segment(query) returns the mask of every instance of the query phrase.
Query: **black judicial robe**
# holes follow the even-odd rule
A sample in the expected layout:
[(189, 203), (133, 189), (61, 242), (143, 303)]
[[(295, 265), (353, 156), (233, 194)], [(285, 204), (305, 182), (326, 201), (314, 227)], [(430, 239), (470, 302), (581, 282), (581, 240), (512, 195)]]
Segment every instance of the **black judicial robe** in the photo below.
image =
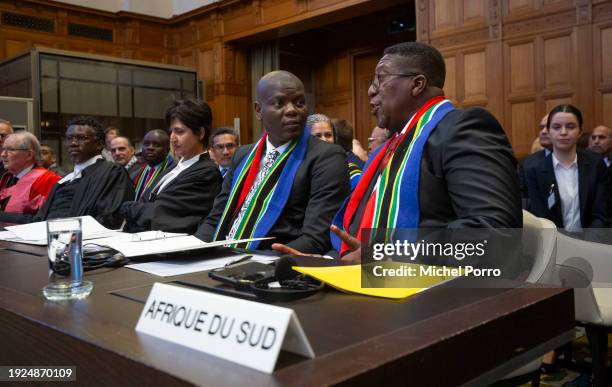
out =
[(206, 217), (212, 208), (216, 196), (220, 191), (223, 180), (217, 166), (207, 154), (202, 154), (197, 162), (182, 172), (163, 188), (162, 192), (157, 195), (155, 189), (150, 195), (147, 191), (137, 202), (131, 201), (123, 204), (121, 212), (127, 219), (126, 229), (130, 232), (138, 232), (148, 230), (160, 230), (170, 232), (194, 233), (202, 219)]
[[(90, 215), (107, 228), (120, 228), (124, 218), (119, 214), (120, 207), (123, 202), (132, 200), (134, 196), (134, 188), (125, 168), (100, 159), (82, 171), (82, 177), (74, 181), (74, 198), (69, 209), (65, 214), (61, 214), (61, 217), (69, 217)], [(58, 182), (53, 188), (46, 202), (35, 215), (0, 212), (0, 222), (13, 223), (28, 223), (46, 220), (54, 204), (61, 201), (62, 191)]]

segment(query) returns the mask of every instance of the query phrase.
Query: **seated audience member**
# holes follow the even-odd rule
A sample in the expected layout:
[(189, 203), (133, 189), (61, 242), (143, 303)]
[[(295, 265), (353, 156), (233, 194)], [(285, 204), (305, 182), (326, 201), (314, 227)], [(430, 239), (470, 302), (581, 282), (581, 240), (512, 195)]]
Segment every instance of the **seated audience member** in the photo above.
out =
[(4, 212), (0, 213), (0, 222), (15, 223), (27, 223), (50, 219), (90, 215), (103, 225), (109, 228), (119, 228), (123, 220), (119, 213), (120, 206), (124, 201), (132, 200), (134, 193), (133, 186), (125, 169), (104, 160), (101, 155), (104, 144), (104, 132), (100, 123), (94, 117), (78, 117), (70, 121), (66, 134), (65, 142), (75, 169), (59, 181), (53, 188), (47, 200), (35, 215)]
[(103, 157), (106, 161), (113, 162), (112, 155), (110, 149), (111, 143), (114, 138), (120, 136), (119, 130), (116, 127), (110, 126), (104, 131), (104, 142), (105, 146), (101, 153)]
[(352, 152), (359, 157), (360, 160), (365, 163), (366, 162), (368, 158), (368, 154), (367, 150), (365, 150), (361, 144), (358, 139), (354, 138), (352, 141)]
[(595, 128), (592, 133), (589, 142), (589, 150), (602, 156), (606, 166), (610, 167), (612, 164), (612, 129), (606, 126), (600, 125)]
[[(306, 122), (306, 130), (310, 130), (311, 134), (312, 135), (326, 142), (334, 144), (337, 139), (335, 129), (330, 118), (322, 114), (312, 114), (307, 117)], [(348, 170), (350, 182), (351, 190), (355, 187), (361, 174), (361, 168), (358, 167), (357, 164), (348, 160), (348, 153), (346, 153)]]
[(334, 129), (336, 143), (344, 149), (347, 159), (350, 181), (351, 191), (355, 188), (360, 178), (364, 163), (359, 157), (352, 152), (353, 129), (350, 123), (347, 120), (341, 119), (339, 120), (332, 120), (332, 124)]
[[(446, 229), (469, 228), (517, 228), (522, 226), (521, 202), (514, 155), (504, 130), (491, 114), (482, 108), (456, 109), (444, 97), (445, 64), (442, 56), (434, 47), (418, 42), (407, 42), (386, 48), (376, 67), (373, 81), (368, 91), (378, 127), (389, 129), (392, 134), (371, 156), (356, 188), (335, 217), (331, 230), (334, 247), (344, 262), (360, 262), (362, 229), (406, 229), (418, 227)], [(283, 253), (300, 254), (299, 249), (277, 243), (271, 247)], [(379, 234), (386, 242), (395, 240), (396, 235)], [(409, 133), (419, 133), (413, 137)], [(379, 178), (384, 173), (385, 179)]]
[(180, 159), (176, 166), (159, 179), (148, 195), (141, 195), (138, 201), (122, 204), (121, 212), (126, 218), (128, 231), (159, 230), (173, 232), (194, 233), (202, 219), (208, 215), (212, 207), (215, 197), (221, 189), (222, 177), (215, 163), (211, 160), (206, 152), (208, 137), (212, 121), (212, 114), (208, 105), (202, 101), (186, 100), (178, 100), (166, 111), (165, 119), (171, 131), (170, 139), (176, 155)]
[(552, 153), (539, 163), (524, 163), (525, 186), (529, 200), (528, 208), (534, 215), (550, 219), (560, 228), (572, 233), (579, 233), (586, 227), (607, 227), (607, 205), (609, 189), (606, 177), (606, 167), (599, 155), (577, 149), (577, 142), (581, 134), (583, 121), (581, 112), (575, 106), (566, 104), (557, 106), (549, 113), (547, 125), (552, 145)]
[(211, 135), (209, 140), (210, 146), (211, 158), (216, 162), (223, 177), (227, 174), (232, 162), (232, 158), (238, 147), (238, 137), (232, 128), (223, 127), (215, 129)]
[[(13, 133), (13, 128), (11, 122), (3, 119), (0, 119), (0, 147), (2, 147), (2, 145), (7, 136)], [(2, 175), (5, 171), (4, 167), (2, 163), (0, 163), (0, 176), (3, 176)]]
[(66, 176), (69, 173), (57, 165), (56, 156), (54, 151), (49, 145), (45, 144), (40, 144), (40, 162), (41, 166), (45, 168), (59, 176), (62, 177)]
[(333, 144), (335, 143), (335, 135), (331, 120), (330, 118), (323, 114), (312, 114), (307, 117), (306, 122), (306, 128), (310, 131), (311, 135), (315, 136), (323, 141)]
[[(266, 131), (255, 144), (243, 146), (236, 152), (232, 165), (224, 181), (222, 190), (215, 200), (214, 208), (195, 235), (205, 241), (259, 237), (271, 237), (296, 249), (312, 253), (324, 253), (330, 248), (329, 222), (349, 192), (349, 184), (346, 159), (344, 153), (340, 147), (315, 139), (304, 127), (307, 111), (303, 84), (297, 77), (287, 71), (275, 71), (265, 75), (258, 81), (255, 108), (256, 117), (263, 122)], [(272, 242), (266, 241), (247, 243), (248, 248), (268, 249)]]
[(390, 134), (388, 130), (377, 126), (372, 130), (371, 136), (368, 139), (368, 155), (370, 155), (383, 144), (386, 142)]
[(336, 143), (342, 147), (345, 151), (347, 155), (347, 160), (351, 163), (355, 164), (361, 171), (364, 166), (364, 161), (359, 158), (353, 151), (354, 130), (351, 124), (347, 120), (341, 119), (331, 120), (334, 130), (336, 139)]
[(135, 201), (139, 201), (141, 197), (145, 197), (149, 195), (160, 179), (176, 165), (176, 161), (169, 152), (171, 148), (169, 144), (170, 140), (168, 135), (164, 130), (158, 129), (154, 129), (146, 133), (143, 140), (143, 148), (142, 152), (146, 163), (147, 164), (135, 181)]
[(131, 141), (126, 137), (118, 136), (111, 141), (110, 148), (114, 163), (123, 167), (126, 169), (131, 180), (135, 181), (142, 171), (143, 165), (139, 162), (135, 155), (135, 150)]
[(36, 160), (40, 152), (39, 142), (33, 134), (25, 132), (8, 135), (2, 147), (0, 155), (6, 172), (0, 180), (0, 210), (9, 212), (35, 214), (45, 201), (54, 185), (60, 180), (59, 176), (42, 167), (36, 166)]

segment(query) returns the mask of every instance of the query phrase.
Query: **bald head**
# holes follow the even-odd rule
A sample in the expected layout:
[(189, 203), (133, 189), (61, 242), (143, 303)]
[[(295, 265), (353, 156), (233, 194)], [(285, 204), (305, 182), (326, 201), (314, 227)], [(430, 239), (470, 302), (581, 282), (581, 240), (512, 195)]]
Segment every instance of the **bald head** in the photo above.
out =
[(303, 131), (307, 113), (307, 107), (304, 92), (304, 86), (300, 79), (286, 71), (274, 71), (262, 76), (257, 85), (257, 99), (255, 103), (255, 111), (257, 119), (261, 121), (267, 132), (270, 142), (277, 147), (293, 140), (300, 136)]
[(301, 88), (302, 92), (304, 88), (302, 81), (297, 77), (293, 74), (287, 71), (279, 70), (277, 71), (273, 71), (266, 74), (260, 79), (257, 85), (257, 101), (261, 102), (263, 100), (261, 98), (266, 94), (272, 89), (277, 87), (288, 86), (292, 85)]

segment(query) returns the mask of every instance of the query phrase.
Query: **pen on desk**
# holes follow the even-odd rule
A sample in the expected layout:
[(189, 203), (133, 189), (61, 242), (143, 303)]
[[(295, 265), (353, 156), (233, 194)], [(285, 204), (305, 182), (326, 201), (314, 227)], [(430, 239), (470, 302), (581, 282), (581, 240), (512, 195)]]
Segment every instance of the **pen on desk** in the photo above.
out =
[(252, 258), (252, 255), (247, 255), (245, 256), (233, 261), (226, 264), (225, 267), (229, 267), (249, 260)]

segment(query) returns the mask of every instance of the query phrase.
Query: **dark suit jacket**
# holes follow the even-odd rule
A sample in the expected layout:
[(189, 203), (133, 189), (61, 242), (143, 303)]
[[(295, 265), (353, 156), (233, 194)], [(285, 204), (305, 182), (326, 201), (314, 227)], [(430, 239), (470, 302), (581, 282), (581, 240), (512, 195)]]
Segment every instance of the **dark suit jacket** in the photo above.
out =
[(149, 230), (159, 230), (171, 232), (194, 233), (202, 219), (208, 215), (212, 207), (214, 199), (221, 189), (222, 180), (221, 175), (215, 163), (209, 158), (208, 154), (203, 154), (195, 164), (183, 171), (174, 179), (157, 195), (143, 195), (138, 202), (128, 202), (123, 204), (120, 212), (126, 216), (128, 231), (135, 232)]
[[(579, 186), (580, 214), (582, 228), (593, 227), (607, 227), (608, 221), (608, 202), (610, 194), (606, 168), (601, 156), (587, 151), (578, 150), (577, 155)], [(529, 201), (528, 210), (536, 216), (551, 219), (560, 229), (564, 226), (563, 221), (560, 197), (553, 167), (552, 154), (539, 162), (524, 164), (525, 184)], [(554, 183), (555, 202), (552, 208), (548, 209), (548, 199)]]
[[(261, 242), (259, 249), (267, 249), (272, 243), (279, 242), (306, 253), (325, 253), (330, 249), (329, 230), (332, 218), (349, 192), (349, 180), (345, 153), (340, 146), (326, 143), (313, 136), (309, 136), (308, 147), (303, 161), (296, 173), (290, 195), (283, 211), (268, 236), (275, 236), (277, 240)], [(234, 170), (252, 148), (253, 143), (237, 150), (233, 158), (232, 165), (224, 180), (222, 191), (215, 200), (214, 208), (195, 234), (199, 238), (205, 241), (211, 241), (228, 199), (232, 182)]]
[(435, 228), (443, 227), (452, 228), (479, 227), (508, 228), (522, 227), (521, 199), (517, 173), (517, 164), (511, 146), (503, 129), (494, 117), (482, 108), (471, 108), (464, 110), (456, 110), (447, 114), (432, 133), (425, 144), (421, 165), (419, 189), (420, 205), (420, 227)]
[[(144, 200), (149, 198), (151, 193), (156, 186), (160, 179), (164, 176), (176, 166), (177, 160), (173, 158), (171, 163), (166, 166), (165, 170), (158, 174), (151, 182), (151, 183), (147, 189), (143, 191), (138, 201), (143, 202)], [(134, 179), (135, 185), (139, 176), (139, 175)], [(143, 166), (143, 169), (147, 167)]]
[(141, 163), (137, 162), (130, 166), (127, 170), (129, 176), (133, 183), (134, 182), (135, 182), (142, 171), (146, 165), (146, 164)]
[[(82, 171), (82, 178), (78, 179), (73, 201), (70, 210), (63, 216), (68, 217), (90, 215), (103, 225), (109, 228), (119, 228), (123, 220), (119, 212), (122, 203), (133, 199), (134, 195), (133, 185), (124, 167), (100, 159)], [(47, 220), (49, 212), (54, 205), (55, 197), (59, 184), (56, 184), (50, 193), (46, 202), (35, 215), (0, 212), (0, 221), (10, 223), (27, 223)]]

